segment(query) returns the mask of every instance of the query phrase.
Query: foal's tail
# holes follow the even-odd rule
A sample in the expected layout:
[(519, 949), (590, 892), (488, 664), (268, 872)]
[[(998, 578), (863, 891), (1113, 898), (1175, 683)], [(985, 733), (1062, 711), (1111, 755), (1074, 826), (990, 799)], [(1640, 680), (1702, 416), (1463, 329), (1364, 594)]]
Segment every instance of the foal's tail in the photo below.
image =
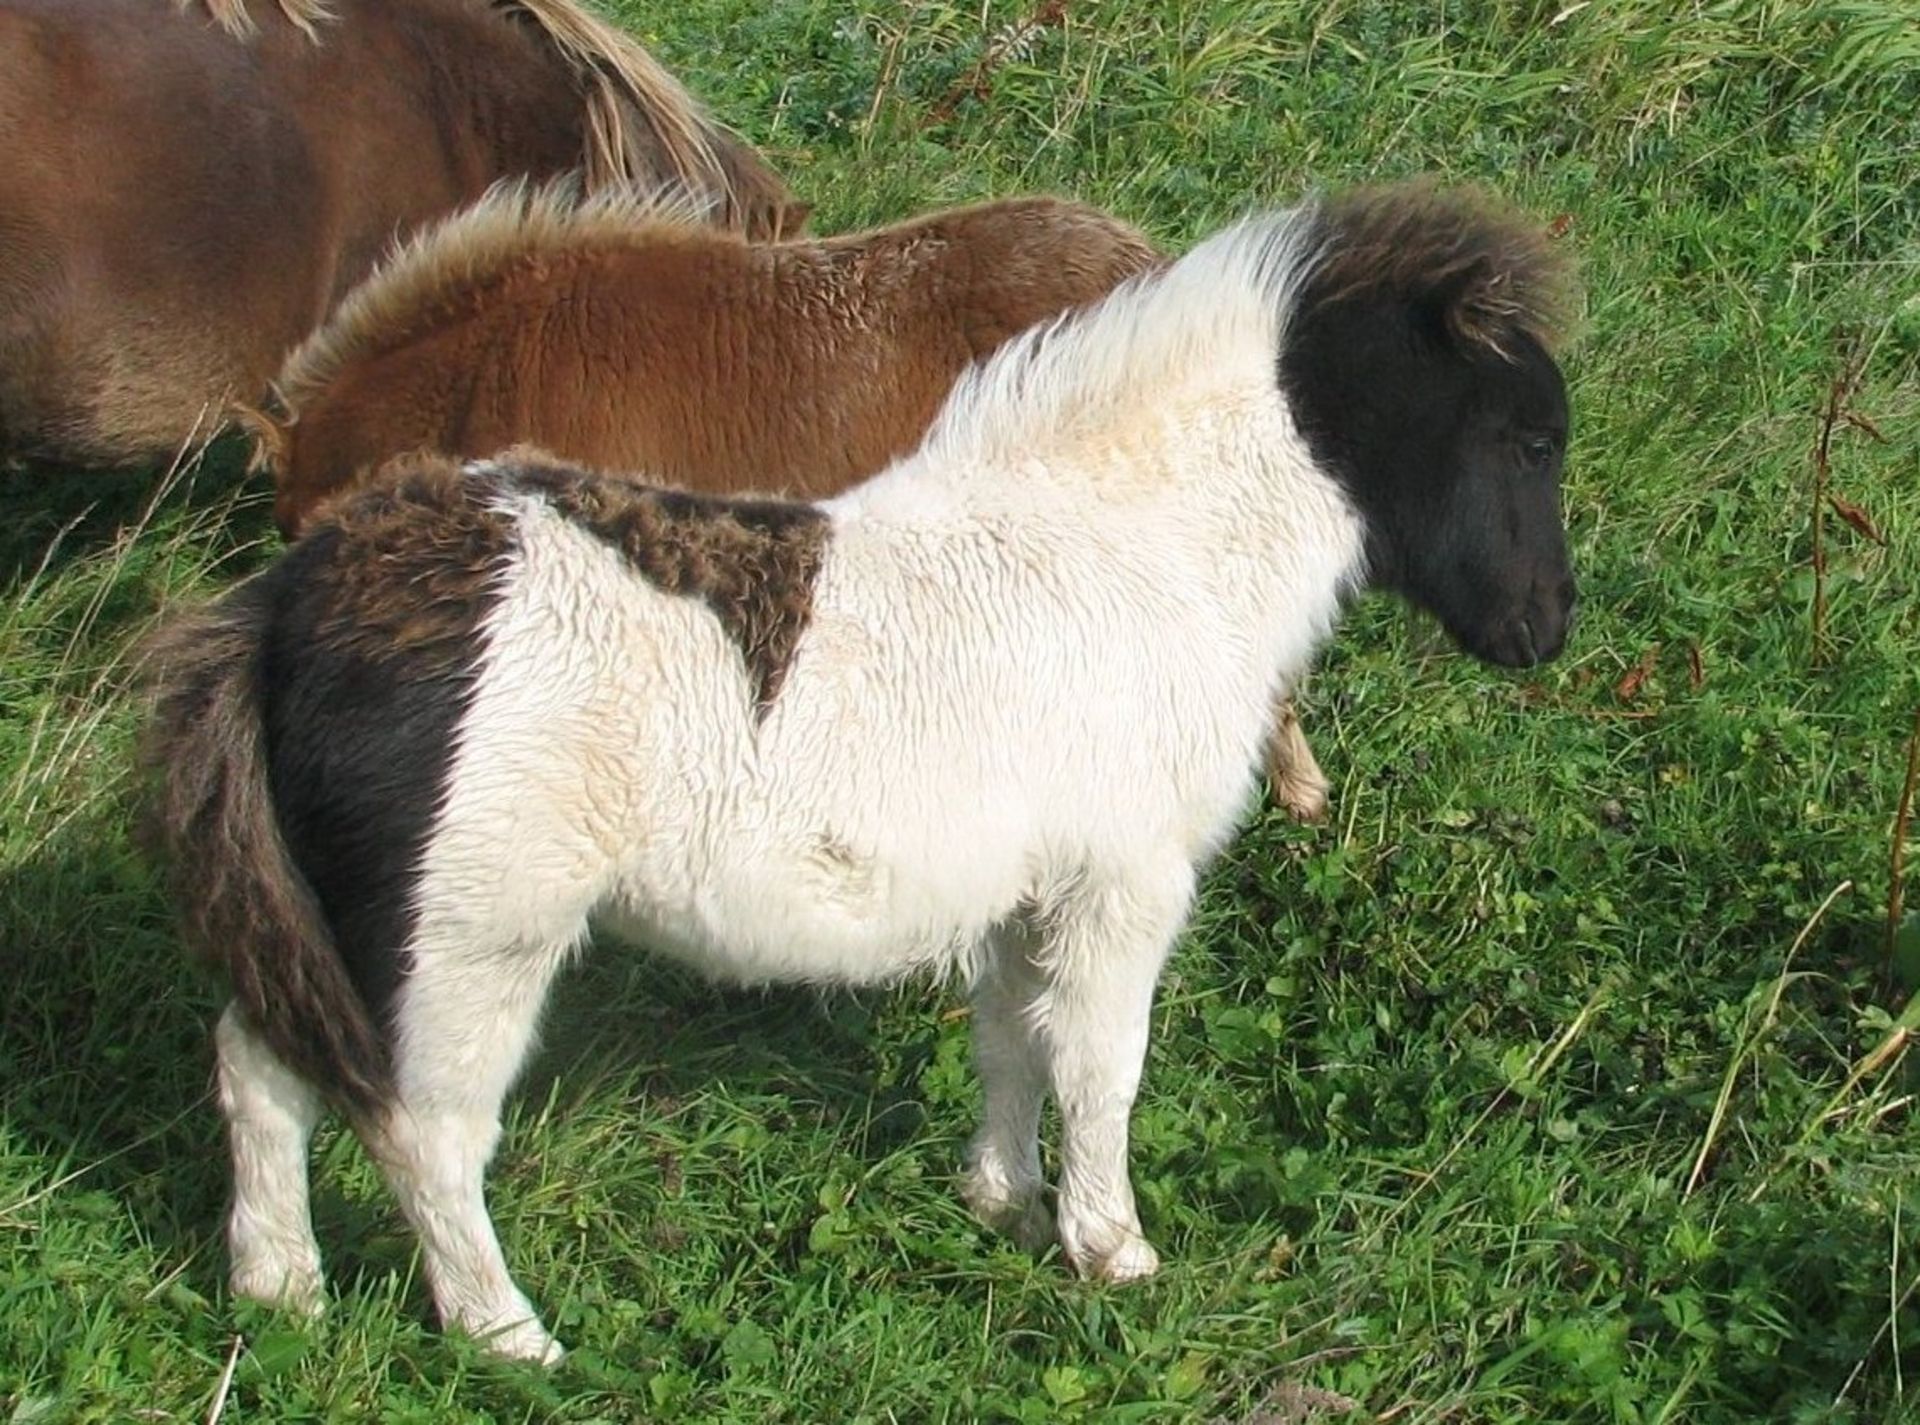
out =
[(390, 1097), (391, 1074), (386, 1044), (339, 954), (314, 892), (294, 862), (281, 832), (268, 780), (262, 673), (264, 637), (273, 617), (271, 574), (251, 580), (161, 632), (146, 654), (151, 710), (142, 751), (151, 794), (147, 832), (168, 864), (188, 946), (197, 957), (224, 968), (243, 1013), (284, 1063), (351, 1109), (370, 1113)]

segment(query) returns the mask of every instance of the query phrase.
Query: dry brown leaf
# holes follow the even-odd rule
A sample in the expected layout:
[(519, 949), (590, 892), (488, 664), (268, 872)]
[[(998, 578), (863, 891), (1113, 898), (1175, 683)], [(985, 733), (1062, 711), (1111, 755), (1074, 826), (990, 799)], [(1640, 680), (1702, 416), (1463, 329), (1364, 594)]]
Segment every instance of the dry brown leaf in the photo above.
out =
[(1865, 509), (1842, 496), (1829, 491), (1827, 497), (1829, 504), (1836, 514), (1863, 536), (1877, 544), (1885, 546), (1886, 539)]
[(1660, 646), (1656, 644), (1645, 652), (1640, 659), (1617, 683), (1614, 692), (1620, 702), (1631, 702), (1635, 700), (1652, 674)]

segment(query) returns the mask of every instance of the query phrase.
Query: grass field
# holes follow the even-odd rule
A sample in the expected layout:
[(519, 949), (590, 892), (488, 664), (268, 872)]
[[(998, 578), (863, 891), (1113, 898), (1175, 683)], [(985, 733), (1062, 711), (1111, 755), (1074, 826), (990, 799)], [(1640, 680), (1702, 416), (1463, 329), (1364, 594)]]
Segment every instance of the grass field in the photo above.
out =
[[(1564, 230), (1587, 275), (1585, 331), (1568, 361), (1577, 418), (1566, 493), (1584, 615), (1563, 661), (1521, 677), (1476, 666), (1383, 599), (1356, 611), (1309, 691), (1306, 726), (1337, 787), (1331, 824), (1303, 829), (1262, 808), (1215, 872), (1162, 990), (1133, 1158), (1143, 1214), (1169, 1265), (1150, 1285), (1092, 1288), (972, 1226), (952, 1189), (976, 1101), (957, 998), (922, 988), (866, 997), (727, 993), (640, 960), (602, 954), (569, 980), (500, 1154), (491, 1193), (510, 1263), (574, 1355), (551, 1377), (494, 1364), (434, 1328), (411, 1238), (353, 1142), (322, 1134), (315, 1205), (335, 1300), (314, 1327), (229, 1301), (223, 1283), (224, 1140), (208, 1094), (207, 1027), (219, 993), (183, 964), (157, 884), (128, 841), (126, 648), (165, 602), (207, 594), (272, 554), (265, 494), (222, 448), (176, 479), (0, 475), (0, 1422), (204, 1420), (240, 1337), (226, 1421), (895, 1421), (1890, 1422), (1920, 1419), (1920, 1073), (1906, 1051), (1920, 969), (1920, 917), (1885, 975), (1892, 827), (1920, 688), (1920, 29), (1906, 4), (1647, 0), (1585, 5), (1118, 0), (1048, 5), (626, 0), (624, 17), (815, 200), (823, 233), (983, 195), (1052, 188), (1099, 201), (1179, 247), (1252, 204), (1289, 201), (1311, 185), (1429, 170), (1492, 181)], [(1825, 637), (1813, 633), (1813, 452), (1835, 378), (1859, 371), (1831, 446), (1831, 484), (1881, 539), (1828, 509)]]

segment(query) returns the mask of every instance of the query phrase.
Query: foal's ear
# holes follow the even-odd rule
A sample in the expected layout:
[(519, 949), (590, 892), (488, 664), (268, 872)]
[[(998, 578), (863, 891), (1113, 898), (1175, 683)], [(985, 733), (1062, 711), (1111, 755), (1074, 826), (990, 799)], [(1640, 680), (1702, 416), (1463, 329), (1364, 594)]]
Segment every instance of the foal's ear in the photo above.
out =
[(1483, 253), (1440, 277), (1428, 295), (1429, 310), (1449, 336), (1462, 346), (1484, 348), (1506, 357), (1509, 339), (1525, 310), (1516, 295), (1513, 274)]
[(806, 235), (808, 223), (815, 206), (811, 202), (795, 199), (786, 201), (779, 207), (774, 224), (776, 240), (793, 239)]

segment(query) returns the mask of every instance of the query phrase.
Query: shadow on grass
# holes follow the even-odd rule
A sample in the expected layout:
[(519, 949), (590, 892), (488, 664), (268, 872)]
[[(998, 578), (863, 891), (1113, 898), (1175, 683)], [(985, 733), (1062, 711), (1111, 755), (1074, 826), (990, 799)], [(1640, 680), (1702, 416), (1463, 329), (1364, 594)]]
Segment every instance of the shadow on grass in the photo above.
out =
[(640, 948), (603, 938), (557, 987), (543, 1033), (543, 1045), (516, 1096), (528, 1106), (552, 1097), (560, 1113), (595, 1085), (611, 1079), (638, 1080), (648, 1100), (672, 1103), (721, 1086), (738, 1095), (784, 1099), (802, 1105), (819, 1124), (842, 1125), (864, 1120), (863, 1145), (876, 1156), (911, 1136), (926, 1120), (915, 1089), (920, 1071), (933, 1059), (936, 1037), (931, 1025), (916, 1026), (903, 1041), (897, 1025), (874, 1023), (888, 998), (884, 991), (823, 991), (797, 986), (745, 989), (714, 983)]
[[(41, 569), (52, 574), (108, 550), (123, 531), (137, 524), (169, 478), (169, 467), (87, 470), (31, 463), (0, 466), (0, 589), (16, 586)], [(235, 546), (276, 540), (264, 478), (246, 473), (247, 448), (239, 438), (225, 435), (188, 463), (158, 502), (156, 516), (178, 508), (211, 507), (257, 487), (262, 499), (241, 499), (235, 508), (231, 534)]]
[[(10, 983), (0, 1002), (0, 1128), (27, 1152), (44, 1157), (48, 1181), (74, 1176), (59, 1192), (104, 1194), (121, 1206), (162, 1260), (185, 1266), (185, 1283), (211, 1300), (223, 1291), (225, 1252), (220, 1240), (229, 1184), (223, 1126), (212, 1096), (210, 1027), (225, 997), (216, 979), (185, 960), (159, 880), (118, 830), (96, 824), (71, 826), (50, 847), (0, 875), (0, 939)], [(667, 1103), (696, 1096), (718, 1081), (745, 1098), (787, 1100), (768, 1117), (805, 1113), (820, 1124), (853, 1123), (865, 1148), (876, 1154), (916, 1133), (924, 1120), (911, 1085), (934, 1050), (931, 1029), (920, 1043), (888, 1045), (903, 1090), (878, 1084), (871, 1024), (874, 997), (824, 996), (802, 988), (745, 992), (715, 987), (638, 950), (604, 942), (559, 986), (540, 1052), (508, 1104), (509, 1114), (553, 1097), (560, 1115), (610, 1080), (643, 1083), (646, 1102)], [(354, 1192), (316, 1162), (315, 1220), (332, 1279), (344, 1289), (361, 1273), (406, 1272), (414, 1247), (388, 1194)]]
[(225, 1190), (219, 1122), (212, 1107), (207, 1034), (215, 995), (183, 966), (155, 885), (119, 838), (73, 836), (0, 874), (0, 942), (8, 979), (0, 1002), (0, 1119), (9, 1138), (45, 1160), (48, 1181), (62, 1183), (53, 1196), (105, 1194), (123, 1207), (139, 1233), (166, 1260), (191, 1263), (185, 1280), (203, 1294), (215, 1288), (221, 1264), (207, 1248), (215, 1237)]

